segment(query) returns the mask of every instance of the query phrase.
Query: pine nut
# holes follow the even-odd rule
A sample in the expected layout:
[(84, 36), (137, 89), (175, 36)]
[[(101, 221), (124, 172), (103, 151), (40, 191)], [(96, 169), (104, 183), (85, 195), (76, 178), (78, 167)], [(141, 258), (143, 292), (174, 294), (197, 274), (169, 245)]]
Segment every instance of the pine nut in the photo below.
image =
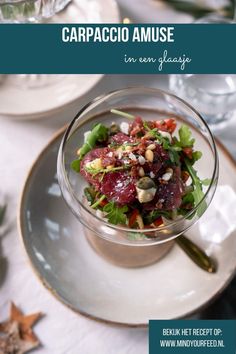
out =
[(155, 144), (151, 144), (146, 148), (150, 150), (155, 150), (156, 146)]
[(166, 172), (163, 174), (162, 179), (163, 180), (167, 182), (168, 181), (172, 178), (173, 174), (173, 169), (169, 168), (167, 168)]
[(152, 162), (154, 158), (154, 154), (152, 150), (147, 149), (145, 152), (145, 156), (146, 160), (149, 160), (147, 161)]
[(140, 177), (144, 177), (145, 175), (144, 169), (141, 167), (140, 166), (138, 173)]

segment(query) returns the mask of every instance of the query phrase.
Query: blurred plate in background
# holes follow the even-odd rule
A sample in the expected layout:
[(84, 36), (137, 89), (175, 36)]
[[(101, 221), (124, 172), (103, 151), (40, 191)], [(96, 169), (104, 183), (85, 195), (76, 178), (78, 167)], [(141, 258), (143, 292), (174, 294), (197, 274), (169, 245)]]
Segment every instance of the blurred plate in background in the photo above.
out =
[(0, 114), (9, 117), (16, 119), (28, 119), (39, 118), (53, 112), (77, 99), (89, 91), (93, 87), (96, 85), (103, 75), (99, 74), (94, 75), (24, 75), (7, 75), (1, 78), (0, 85)]

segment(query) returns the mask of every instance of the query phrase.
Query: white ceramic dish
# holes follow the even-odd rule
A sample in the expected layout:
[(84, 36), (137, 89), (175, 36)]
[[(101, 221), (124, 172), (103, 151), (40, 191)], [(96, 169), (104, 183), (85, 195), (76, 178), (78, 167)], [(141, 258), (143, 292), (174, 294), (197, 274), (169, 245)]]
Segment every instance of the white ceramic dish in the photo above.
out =
[(21, 200), (19, 214), (19, 228), (25, 249), (32, 265), (44, 285), (61, 301), (69, 307), (82, 314), (102, 321), (132, 326), (146, 326), (149, 319), (170, 319), (186, 317), (199, 310), (220, 293), (230, 281), (235, 272), (236, 266), (235, 250), (236, 246), (236, 195), (235, 164), (225, 149), (218, 144), (220, 163), (220, 176), (218, 189), (210, 207), (199, 223), (190, 230), (187, 235), (204, 249), (218, 261), (218, 272), (214, 274), (209, 274), (198, 268), (176, 245), (166, 257), (152, 266), (134, 269), (127, 269), (114, 266), (103, 259), (90, 248), (83, 234), (83, 228), (69, 210), (62, 199), (56, 176), (56, 161), (58, 148), (62, 135), (62, 130), (49, 144), (40, 155), (33, 166), (26, 181)]
[[(40, 118), (46, 115), (51, 114), (79, 98), (95, 86), (103, 76), (102, 74), (79, 75), (52, 75), (0, 75), (0, 114), (4, 117), (16, 119), (27, 119)], [(120, 23), (120, 17), (119, 10), (115, 0), (73, 0), (64, 10), (54, 16), (47, 22), (52, 23)], [(69, 61), (65, 65), (69, 65)]]
[(26, 119), (39, 118), (52, 113), (81, 97), (93, 87), (96, 85), (103, 75), (94, 75), (29, 75), (25, 76), (23, 85), (20, 84), (21, 77), (17, 75), (8, 75), (0, 84), (0, 114), (7, 117), (15, 119)]

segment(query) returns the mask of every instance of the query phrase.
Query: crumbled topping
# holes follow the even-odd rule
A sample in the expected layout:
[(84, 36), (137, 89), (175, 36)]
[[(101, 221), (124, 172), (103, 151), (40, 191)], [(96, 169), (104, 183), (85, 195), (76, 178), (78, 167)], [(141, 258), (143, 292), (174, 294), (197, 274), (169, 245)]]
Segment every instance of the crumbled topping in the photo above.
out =
[(163, 136), (164, 138), (168, 138), (169, 141), (173, 140), (172, 139), (170, 133), (167, 133), (169, 132), (159, 130), (159, 134)]
[(121, 132), (128, 135), (129, 133), (129, 124), (127, 122), (123, 122), (120, 124), (120, 128)]
[(138, 161), (140, 165), (144, 165), (146, 161), (144, 157), (141, 155), (138, 157)]
[(136, 161), (137, 161), (137, 160), (136, 156), (132, 153), (128, 153), (130, 154), (128, 155), (131, 160)]
[(150, 173), (150, 177), (153, 178), (155, 178), (155, 174), (151, 171)]
[(163, 175), (162, 175), (161, 179), (165, 181), (169, 181), (173, 175), (173, 170), (170, 168), (169, 167)]

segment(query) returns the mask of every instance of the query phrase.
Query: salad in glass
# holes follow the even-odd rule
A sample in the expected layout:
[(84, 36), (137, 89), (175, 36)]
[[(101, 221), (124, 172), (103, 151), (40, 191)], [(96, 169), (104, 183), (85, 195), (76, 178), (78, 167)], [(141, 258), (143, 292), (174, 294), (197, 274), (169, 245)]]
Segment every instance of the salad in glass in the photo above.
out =
[(215, 192), (218, 176), (218, 159), (214, 139), (207, 125), (199, 114), (188, 104), (174, 95), (158, 89), (134, 87), (115, 91), (99, 97), (84, 106), (68, 126), (60, 146), (58, 157), (57, 174), (63, 197), (73, 213), (83, 225), (84, 235), (89, 243), (100, 255), (119, 266), (134, 267), (147, 265), (155, 262), (168, 253), (174, 244), (173, 240), (191, 227), (200, 217), (208, 207)]
[[(84, 195), (90, 208), (97, 210), (97, 214), (112, 224), (127, 226), (134, 229), (155, 228), (162, 225), (169, 220), (174, 220), (180, 216), (185, 216), (204, 198), (203, 187), (211, 182), (207, 179), (201, 181), (194, 167), (195, 162), (202, 157), (202, 152), (194, 149), (195, 140), (192, 136), (190, 128), (183, 123), (180, 127), (176, 136), (176, 120), (172, 118), (144, 121), (141, 116), (136, 116), (112, 108), (111, 113), (129, 119), (131, 122), (123, 121), (118, 125), (113, 121), (109, 127), (99, 123), (84, 134), (84, 144), (77, 151), (77, 158), (71, 163), (71, 168), (82, 175), (89, 184), (84, 190)], [(203, 213), (205, 205), (197, 213)], [(153, 235), (149, 232), (148, 236)]]

